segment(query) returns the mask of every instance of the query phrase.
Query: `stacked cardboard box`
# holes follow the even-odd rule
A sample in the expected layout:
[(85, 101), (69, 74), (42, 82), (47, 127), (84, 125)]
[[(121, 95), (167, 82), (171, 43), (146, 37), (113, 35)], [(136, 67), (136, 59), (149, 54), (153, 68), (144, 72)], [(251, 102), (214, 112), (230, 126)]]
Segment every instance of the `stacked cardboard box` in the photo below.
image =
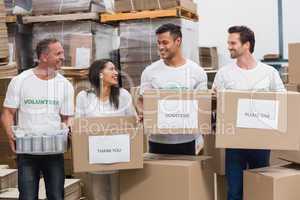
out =
[(70, 22), (56, 22), (42, 23), (34, 24), (33, 29), (33, 48), (35, 48), (38, 42), (43, 39), (51, 37), (59, 39), (63, 45), (65, 52), (66, 66), (83, 67), (89, 67), (92, 62), (96, 59), (109, 58), (111, 51), (117, 48), (118, 44), (118, 36), (117, 29), (112, 26), (108, 25), (98, 24), (96, 22), (88, 21), (80, 21), (74, 22), (68, 21)]
[(32, 3), (32, 7), (33, 14), (37, 15), (38, 14), (47, 14), (62, 13), (83, 12), (112, 12), (113, 8), (113, 1), (111, 0), (42, 0), (44, 1), (38, 0), (33, 0)]
[[(64, 184), (65, 191), (65, 195), (64, 199), (67, 200), (77, 200), (81, 198), (81, 191), (80, 180), (78, 179), (65, 179), (65, 186)], [(19, 198), (19, 193), (17, 188), (9, 188), (8, 191), (1, 193), (0, 194), (0, 199), (7, 200), (18, 200)], [(44, 181), (42, 178), (40, 181), (39, 194), (38, 200), (46, 200), (46, 191)]]
[(15, 169), (0, 169), (0, 193), (1, 191), (2, 190), (7, 188), (16, 187), (17, 185), (17, 170)]
[(115, 11), (118, 12), (140, 11), (143, 10), (152, 10), (163, 9), (174, 8), (178, 6), (180, 6), (194, 13), (197, 13), (197, 5), (191, 0), (115, 0)]
[(228, 189), (226, 176), (224, 175), (216, 175), (217, 182), (216, 186), (216, 190), (217, 200), (227, 200), (227, 189)]
[(136, 199), (151, 200), (155, 199), (174, 200), (212, 200), (214, 193), (213, 174), (210, 170), (206, 168), (206, 164), (207, 158), (203, 157), (199, 157), (199, 160), (194, 161), (184, 160), (154, 160), (144, 161), (144, 169), (135, 170), (131, 170), (120, 172), (120, 200), (132, 200)]
[(219, 64), (218, 61), (218, 55), (217, 48), (215, 47), (199, 47), (199, 54), (200, 64), (203, 68), (207, 68), (214, 69), (218, 68)]
[(119, 173), (115, 173), (111, 174), (107, 173), (77, 173), (73, 176), (80, 179), (82, 184), (82, 196), (86, 197), (86, 199), (91, 200), (107, 200), (105, 199), (118, 200), (119, 198), (120, 193), (119, 190)]
[(3, 63), (3, 58), (5, 62), (6, 61), (7, 61), (9, 55), (8, 46), (8, 38), (6, 22), (6, 15), (5, 11), (4, 2), (2, 1), (0, 1), (0, 66), (2, 61)]
[(91, 85), (88, 79), (88, 68), (84, 68), (66, 67), (62, 67), (62, 69), (60, 73), (70, 81), (74, 88), (75, 93), (74, 97), (76, 98), (74, 99), (75, 101), (78, 94), (78, 93), (84, 90), (86, 90), (91, 89)]
[(289, 84), (285, 84), (285, 87), (287, 91), (290, 91), (299, 92), (299, 88), (300, 89), (298, 84), (297, 84), (287, 83)]
[(11, 15), (12, 13), (13, 8), (14, 4), (14, 1), (12, 0), (4, 0), (5, 7), (6, 13), (6, 14)]
[(248, 170), (244, 172), (244, 200), (281, 200), (285, 199), (290, 200), (298, 200), (300, 195), (299, 185), (300, 183), (300, 171), (299, 165), (287, 165), (283, 166), (278, 166), (256, 169), (252, 170)]
[(12, 63), (10, 64), (4, 65), (0, 67), (0, 78), (4, 79), (8, 77), (12, 77), (17, 75), (18, 73), (18, 69), (16, 63)]
[(300, 62), (299, 54), (300, 52), (300, 43), (290, 43), (289, 46), (289, 61), (287, 71), (288, 69), (288, 80), (289, 88), (293, 87), (291, 88), (295, 89), (296, 87), (299, 92), (300, 76), (300, 66), (299, 68)]
[(155, 31), (160, 26), (166, 23), (173, 23), (181, 26), (183, 35), (182, 49), (185, 57), (192, 60), (197, 63), (199, 63), (198, 50), (196, 38), (198, 38), (198, 23), (184, 19), (176, 18), (163, 18), (165, 19), (147, 20), (141, 20), (121, 22), (120, 25), (120, 37), (121, 41), (120, 46), (120, 59), (122, 74), (122, 86), (128, 89), (132, 87), (140, 85), (140, 79), (142, 71), (149, 65), (153, 62), (158, 60), (159, 56)]
[(203, 135), (204, 139), (203, 155), (207, 156), (211, 156), (211, 159), (208, 160), (208, 163), (211, 169), (220, 176), (225, 175), (225, 149), (216, 148), (215, 143), (215, 135), (214, 133), (212, 134)]

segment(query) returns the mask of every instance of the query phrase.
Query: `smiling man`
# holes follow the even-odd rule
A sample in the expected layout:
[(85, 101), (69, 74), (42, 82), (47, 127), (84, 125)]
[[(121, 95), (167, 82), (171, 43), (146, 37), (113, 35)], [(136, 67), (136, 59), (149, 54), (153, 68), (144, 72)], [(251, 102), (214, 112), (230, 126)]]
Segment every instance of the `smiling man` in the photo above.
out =
[[(181, 50), (182, 36), (181, 27), (173, 24), (164, 24), (156, 30), (158, 48), (161, 59), (153, 63), (143, 71), (141, 79), (141, 96), (143, 91), (149, 89), (154, 89), (195, 90), (207, 90), (207, 76), (202, 67), (190, 60), (184, 57)], [(175, 135), (161, 135), (159, 134), (150, 136), (149, 149), (150, 153), (167, 154), (178, 154), (193, 155), (197, 154), (196, 149), (197, 145), (203, 143), (203, 139), (200, 133), (197, 135), (185, 135), (181, 134)]]
[[(62, 46), (58, 40), (54, 39), (46, 39), (39, 42), (37, 46), (36, 51), (39, 63), (35, 68), (27, 70), (12, 79), (8, 87), (4, 104), (4, 108), (2, 114), (2, 122), (9, 140), (9, 143), (12, 151), (15, 152), (15, 138), (12, 129), (16, 115), (17, 117), (17, 126), (25, 130), (29, 130), (34, 133), (35, 130), (55, 130), (60, 128), (61, 123), (68, 123), (69, 117), (73, 115), (73, 107), (74, 91), (71, 83), (57, 72), (64, 62), (64, 51)], [(39, 182), (41, 173), (42, 172), (45, 182), (46, 187), (47, 199), (60, 200), (64, 200), (64, 159), (63, 154), (42, 155), (22, 154), (17, 154), (18, 178), (18, 186), (20, 194), (19, 200), (33, 200), (38, 199)]]
[[(216, 75), (213, 86), (214, 90), (243, 90), (255, 92), (256, 91), (285, 91), (284, 86), (277, 70), (272, 67), (257, 61), (252, 54), (254, 52), (255, 42), (255, 37), (254, 32), (247, 27), (243, 26), (233, 26), (228, 29), (229, 36), (228, 37), (228, 49), (232, 59), (236, 59), (236, 62), (225, 66), (220, 69)], [(243, 200), (243, 170), (256, 168), (265, 167), (269, 165), (270, 150), (240, 149), (226, 149), (226, 175), (228, 183), (228, 200)]]

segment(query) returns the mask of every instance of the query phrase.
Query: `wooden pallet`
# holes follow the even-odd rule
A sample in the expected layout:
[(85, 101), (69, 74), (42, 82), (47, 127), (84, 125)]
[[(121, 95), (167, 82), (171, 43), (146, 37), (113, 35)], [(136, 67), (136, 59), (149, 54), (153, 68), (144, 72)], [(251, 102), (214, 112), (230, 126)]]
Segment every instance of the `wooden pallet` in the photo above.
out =
[(87, 20), (99, 20), (99, 14), (97, 13), (92, 12), (89, 12), (85, 13), (78, 13), (62, 14), (48, 15), (30, 16), (23, 16), (22, 18), (23, 24), (37, 23), (42, 22), (49, 22), (64, 21), (68, 21)]
[(162, 18), (169, 17), (174, 17), (183, 18), (195, 21), (199, 20), (198, 19), (198, 15), (184, 8), (180, 7), (176, 7), (176, 8), (167, 9), (163, 10), (153, 10), (139, 11), (126, 13), (106, 14), (100, 14), (100, 21), (103, 23), (112, 22), (116, 22), (129, 20), (144, 19)]
[(9, 62), (9, 58), (0, 58), (0, 66), (6, 66)]
[(16, 16), (12, 15), (8, 15), (7, 17), (6, 15), (6, 23), (15, 23), (16, 21)]

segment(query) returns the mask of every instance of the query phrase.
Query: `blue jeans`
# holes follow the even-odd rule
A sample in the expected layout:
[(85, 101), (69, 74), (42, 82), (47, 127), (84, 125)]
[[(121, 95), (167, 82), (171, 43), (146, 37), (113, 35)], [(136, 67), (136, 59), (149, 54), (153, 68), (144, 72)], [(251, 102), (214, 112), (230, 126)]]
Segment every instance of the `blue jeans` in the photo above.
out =
[(18, 176), (18, 186), (20, 194), (19, 196), (19, 200), (38, 200), (39, 182), (41, 173), (42, 173), (45, 181), (46, 194), (48, 200), (64, 200), (64, 181), (65, 177), (64, 172), (64, 159), (63, 154), (49, 155), (29, 155), (21, 154), (17, 156)]
[(247, 169), (251, 169), (264, 167), (269, 166), (270, 150), (265, 150), (231, 149), (226, 149), (226, 174), (228, 185), (228, 191), (227, 200), (243, 200), (243, 171)]

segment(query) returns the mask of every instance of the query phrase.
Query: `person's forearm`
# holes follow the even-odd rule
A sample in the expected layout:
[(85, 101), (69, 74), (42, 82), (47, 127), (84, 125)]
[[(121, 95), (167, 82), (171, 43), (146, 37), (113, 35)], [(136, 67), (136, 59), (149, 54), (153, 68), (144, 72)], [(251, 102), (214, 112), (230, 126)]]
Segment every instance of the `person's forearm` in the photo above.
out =
[(67, 116), (61, 115), (61, 122), (67, 125), (68, 126), (72, 125), (71, 124), (71, 119), (72, 117), (71, 116)]
[(1, 119), (4, 129), (7, 135), (9, 136), (13, 135), (12, 128), (12, 127), (14, 124), (14, 115), (9, 112), (10, 111), (4, 110), (2, 114)]

